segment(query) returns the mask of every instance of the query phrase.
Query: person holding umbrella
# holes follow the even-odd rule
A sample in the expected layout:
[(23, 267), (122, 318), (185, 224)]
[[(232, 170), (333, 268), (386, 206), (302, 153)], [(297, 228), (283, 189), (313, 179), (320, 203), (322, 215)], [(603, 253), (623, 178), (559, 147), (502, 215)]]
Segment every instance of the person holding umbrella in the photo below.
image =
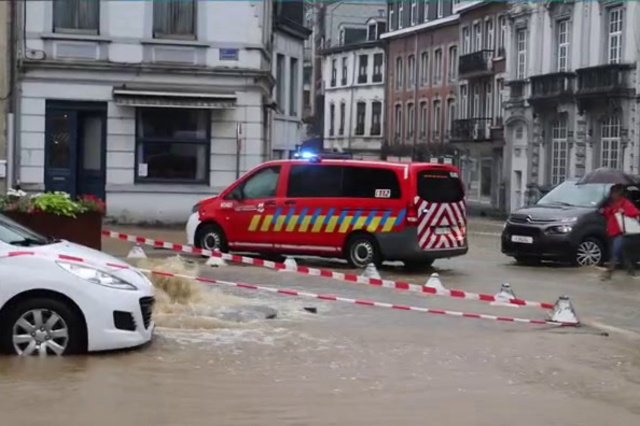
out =
[(625, 188), (623, 184), (615, 184), (610, 188), (609, 195), (601, 205), (599, 211), (605, 218), (607, 222), (607, 234), (609, 238), (610, 246), (610, 259), (607, 268), (602, 278), (604, 280), (610, 280), (614, 271), (618, 265), (625, 263), (629, 274), (635, 277), (635, 267), (634, 262), (627, 254), (625, 232), (619, 222), (619, 218), (623, 220), (624, 217), (635, 218), (640, 218), (640, 210), (630, 201), (624, 196)]

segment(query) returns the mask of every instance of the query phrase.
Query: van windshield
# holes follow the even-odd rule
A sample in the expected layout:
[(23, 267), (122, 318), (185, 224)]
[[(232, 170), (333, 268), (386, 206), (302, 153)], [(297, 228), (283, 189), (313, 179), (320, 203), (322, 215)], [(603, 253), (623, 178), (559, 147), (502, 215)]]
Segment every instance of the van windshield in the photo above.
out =
[(592, 183), (586, 184), (579, 184), (576, 182), (565, 181), (565, 182), (556, 187), (538, 201), (537, 205), (553, 205), (577, 207), (596, 207), (606, 196), (611, 184)]
[(429, 202), (444, 203), (452, 203), (462, 201), (464, 197), (464, 192), (462, 183), (457, 173), (446, 170), (425, 170), (417, 172), (417, 195), (422, 199)]

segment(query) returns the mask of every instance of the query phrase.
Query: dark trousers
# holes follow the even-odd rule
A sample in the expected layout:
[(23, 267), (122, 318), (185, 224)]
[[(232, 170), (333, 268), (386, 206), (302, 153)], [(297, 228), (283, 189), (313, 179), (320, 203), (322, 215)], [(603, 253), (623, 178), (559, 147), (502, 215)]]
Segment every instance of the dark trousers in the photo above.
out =
[(609, 266), (610, 270), (614, 270), (618, 266), (622, 265), (626, 268), (628, 272), (633, 273), (635, 270), (635, 264), (637, 261), (637, 250), (634, 249), (638, 246), (638, 236), (628, 236), (620, 235), (610, 239), (610, 261)]

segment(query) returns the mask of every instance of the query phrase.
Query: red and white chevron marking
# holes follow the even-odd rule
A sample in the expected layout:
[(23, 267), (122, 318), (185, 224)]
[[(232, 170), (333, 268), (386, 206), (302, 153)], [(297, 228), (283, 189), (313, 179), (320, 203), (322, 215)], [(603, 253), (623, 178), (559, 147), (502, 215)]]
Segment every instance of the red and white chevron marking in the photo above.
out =
[[(456, 203), (441, 203), (429, 202), (417, 197), (415, 201), (418, 209), (418, 238), (419, 246), (424, 250), (444, 249), (464, 247), (466, 232), (466, 209), (465, 202), (461, 201)], [(438, 234), (437, 228), (449, 229), (449, 231), (443, 234)]]
[(563, 323), (546, 320), (538, 320), (474, 313), (463, 312), (395, 304), (364, 299), (358, 299), (348, 298), (331, 294), (319, 294), (283, 288), (277, 288), (245, 283), (225, 281), (202, 277), (197, 277), (181, 274), (172, 273), (155, 270), (137, 269), (141, 272), (151, 275), (166, 277), (174, 277), (192, 280), (208, 285), (221, 285), (249, 290), (262, 291), (283, 295), (297, 297), (301, 297), (366, 306), (439, 315), (452, 316), (465, 318), (489, 320), (496, 321), (542, 325), (565, 326), (576, 326), (576, 324), (570, 323)]
[(174, 251), (220, 258), (230, 262), (239, 263), (279, 270), (285, 270), (307, 275), (318, 276), (343, 281), (418, 293), (486, 302), (500, 302), (514, 305), (550, 309), (554, 307), (553, 303), (524, 300), (516, 298), (506, 301), (502, 299), (498, 300), (494, 295), (470, 292), (454, 289), (441, 289), (424, 285), (414, 284), (408, 282), (387, 280), (363, 277), (352, 273), (342, 273), (326, 269), (312, 268), (304, 266), (289, 267), (281, 263), (255, 258), (211, 251), (197, 248), (187, 245), (171, 243), (107, 230), (103, 230), (102, 234), (107, 237)]

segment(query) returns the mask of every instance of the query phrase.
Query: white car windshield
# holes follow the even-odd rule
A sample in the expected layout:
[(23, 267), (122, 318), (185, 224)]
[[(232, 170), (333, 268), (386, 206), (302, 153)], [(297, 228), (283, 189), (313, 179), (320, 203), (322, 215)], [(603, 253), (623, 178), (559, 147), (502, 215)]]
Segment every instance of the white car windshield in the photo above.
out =
[(21, 225), (5, 216), (0, 214), (0, 241), (1, 241), (7, 244), (19, 246), (33, 246), (50, 244), (54, 242), (55, 240), (43, 236)]
[(598, 183), (588, 184), (579, 184), (575, 182), (566, 181), (555, 188), (538, 201), (537, 205), (556, 205), (576, 207), (596, 207), (606, 196), (611, 184), (602, 184)]

